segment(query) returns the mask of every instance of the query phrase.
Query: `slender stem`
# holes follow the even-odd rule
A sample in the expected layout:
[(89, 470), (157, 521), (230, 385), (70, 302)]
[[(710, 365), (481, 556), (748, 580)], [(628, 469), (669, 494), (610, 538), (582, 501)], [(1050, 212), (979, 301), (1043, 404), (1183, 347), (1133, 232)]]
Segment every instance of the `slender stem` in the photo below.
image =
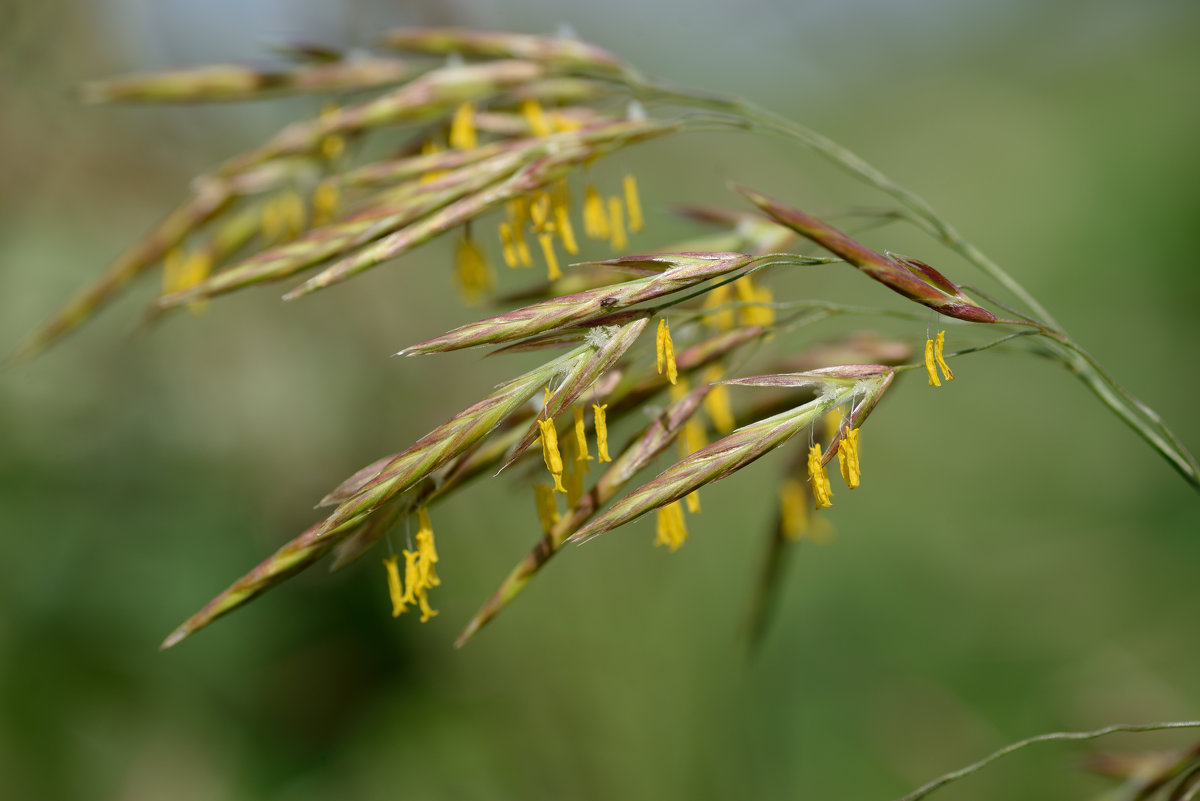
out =
[(1001, 308), (1007, 312), (1020, 318), (1023, 323), (1041, 326), (1038, 322), (1031, 317), (1029, 317), (1014, 307), (1004, 303), (983, 290), (971, 285), (965, 284), (959, 284), (961, 288), (975, 295), (979, 296), (996, 307)]
[[(1195, 489), (1200, 490), (1200, 465), (1155, 412), (1113, 380), (1086, 351), (1072, 340), (1046, 308), (1015, 279), (968, 241), (923, 198), (899, 185), (854, 153), (809, 128), (749, 102), (708, 94), (675, 89), (634, 76), (626, 76), (628, 88), (641, 98), (708, 110), (715, 114), (714, 122), (723, 114), (727, 124), (740, 129), (778, 134), (807, 146), (842, 169), (891, 196), (915, 214), (907, 217), (928, 233), (965, 258), (1019, 299), (1041, 322), (1031, 324), (1056, 343), (1050, 349), (1096, 396), (1164, 457)], [(1016, 324), (1020, 321), (1002, 321)]]
[(851, 151), (809, 128), (750, 102), (677, 90), (656, 84), (644, 83), (631, 88), (650, 97), (692, 106), (696, 105), (733, 116), (741, 127), (779, 134), (798, 141), (824, 156), (844, 170), (862, 179), (898, 200), (917, 214), (924, 227), (932, 234), (973, 263), (1019, 298), (1041, 319), (1054, 328), (1061, 328), (1046, 308), (1017, 281), (964, 238), (955, 227), (939, 215), (926, 200), (896, 183), (882, 172)]
[[(979, 345), (963, 348), (943, 355), (947, 359), (987, 350), (1015, 339), (1037, 335), (1041, 332), (1031, 330), (1024, 330), (1009, 334)], [(925, 368), (924, 362), (901, 365), (894, 369), (898, 372)]]
[(954, 357), (987, 350), (1012, 340), (1023, 337), (1037, 335), (1039, 332), (1031, 330), (1024, 330), (1013, 333), (1007, 335), (977, 346), (972, 346), (960, 349), (943, 355), (947, 358), (952, 358)]
[(876, 307), (851, 305), (819, 300), (802, 300), (765, 303), (746, 301), (733, 301), (722, 305), (715, 309), (765, 306), (778, 310), (811, 309), (824, 311), (833, 314), (843, 314), (864, 315), (912, 320), (919, 320), (924, 319), (926, 315), (916, 312)]
[(1173, 729), (1200, 728), (1200, 721), (1177, 721), (1148, 724), (1115, 724), (1097, 730), (1078, 732), (1062, 732), (1042, 734), (1013, 743), (968, 766), (941, 776), (897, 800), (900, 801), (918, 801), (944, 786), (974, 773), (999, 759), (1036, 743), (1055, 741), (1087, 741), (1120, 732), (1146, 732)]

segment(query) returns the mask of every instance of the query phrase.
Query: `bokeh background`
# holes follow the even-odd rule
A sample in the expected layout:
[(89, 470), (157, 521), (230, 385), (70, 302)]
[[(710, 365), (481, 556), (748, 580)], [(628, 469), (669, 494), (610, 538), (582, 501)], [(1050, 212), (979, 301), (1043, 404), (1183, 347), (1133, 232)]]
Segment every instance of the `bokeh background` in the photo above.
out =
[[(743, 621), (765, 545), (779, 462), (766, 461), (705, 493), (705, 510), (679, 554), (654, 549), (648, 520), (560, 557), (498, 621), (460, 652), (450, 646), (461, 626), (537, 536), (531, 498), (512, 480), (486, 481), (435, 513), (443, 579), (433, 623), (390, 619), (382, 570), (374, 557), (333, 575), (318, 567), (166, 654), (155, 646), (180, 620), (316, 517), (311, 503), (357, 467), (409, 443), (519, 367), (473, 355), (394, 361), (392, 351), (469, 319), (450, 290), (448, 251), (434, 245), (337, 289), (285, 306), (274, 288), (242, 293), (147, 332), (137, 326), (148, 283), (40, 360), (0, 373), (0, 791), (5, 799), (391, 799), (892, 798), (1015, 739), (1048, 730), (1200, 716), (1200, 511), (1195, 492), (1060, 367), (999, 350), (955, 362), (959, 380), (936, 393), (919, 380), (902, 381), (864, 431), (864, 486), (829, 510), (837, 541), (795, 551), (774, 622), (756, 654), (748, 653)], [(318, 100), (187, 108), (87, 108), (70, 91), (89, 77), (208, 61), (269, 59), (269, 45), (293, 39), (363, 47), (390, 25), (455, 24), (543, 33), (563, 24), (666, 80), (750, 97), (831, 135), (922, 195), (1031, 289), (1104, 364), (1198, 449), (1200, 98), (1200, 6), (1193, 2), (771, 2), (242, 2), (7, 0), (0, 8), (0, 346), (7, 349), (178, 200), (190, 175), (264, 137)], [(647, 144), (595, 169), (602, 180), (635, 170), (651, 213), (646, 248), (688, 233), (665, 209), (680, 202), (737, 204), (724, 187), (733, 178), (815, 211), (880, 200), (804, 151), (780, 140), (712, 134)], [(1088, 798), (1108, 785), (1080, 771), (1082, 755), (1098, 748), (1156, 748), (1189, 743), (1187, 734), (1160, 734), (1028, 751), (936, 796), (941, 799)], [(876, 303), (902, 302), (849, 270), (781, 277), (778, 295)], [(965, 264), (907, 229), (873, 231), (868, 241), (929, 260), (958, 280), (978, 281)], [(890, 322), (882, 330), (920, 345), (925, 326)]]

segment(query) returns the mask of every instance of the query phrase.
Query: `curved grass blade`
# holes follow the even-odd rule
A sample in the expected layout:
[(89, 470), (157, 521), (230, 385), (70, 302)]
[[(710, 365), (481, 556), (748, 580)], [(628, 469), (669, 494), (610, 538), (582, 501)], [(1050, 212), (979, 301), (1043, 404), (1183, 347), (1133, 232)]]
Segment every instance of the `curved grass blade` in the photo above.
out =
[(222, 64), (122, 76), (84, 83), (80, 94), (86, 103), (189, 103), (255, 100), (284, 94), (329, 93), (380, 88), (400, 83), (409, 77), (411, 70), (407, 63), (398, 59), (377, 57), (305, 65), (283, 70), (267, 70), (232, 64)]

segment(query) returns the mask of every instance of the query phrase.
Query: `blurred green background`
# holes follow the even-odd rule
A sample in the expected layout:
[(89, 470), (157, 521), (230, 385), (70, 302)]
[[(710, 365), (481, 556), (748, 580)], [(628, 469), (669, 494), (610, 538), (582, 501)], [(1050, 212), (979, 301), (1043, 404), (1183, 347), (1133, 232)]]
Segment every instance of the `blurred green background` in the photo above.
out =
[[(145, 284), (42, 359), (0, 373), (0, 791), (4, 799), (393, 799), (892, 798), (1015, 739), (1047, 730), (1200, 716), (1200, 511), (1195, 492), (1061, 368), (1015, 353), (991, 352), (954, 362), (959, 380), (938, 392), (904, 379), (864, 429), (864, 486), (829, 510), (840, 535), (830, 547), (797, 549), (769, 636), (748, 659), (743, 624), (766, 537), (779, 462), (766, 461), (708, 491), (688, 545), (674, 556), (650, 547), (653, 524), (645, 520), (559, 558), (500, 619), (460, 652), (450, 646), (459, 629), (537, 536), (532, 501), (513, 479), (486, 480), (435, 513), (443, 579), (433, 623), (391, 619), (380, 564), (371, 557), (334, 576), (317, 567), (166, 654), (157, 642), (198, 606), (317, 517), (310, 505), (356, 467), (406, 445), (522, 366), (473, 355), (393, 361), (389, 353), (469, 319), (450, 290), (448, 250), (434, 246), (319, 296), (284, 306), (274, 288), (245, 292), (146, 332), (135, 324), (154, 288)], [(69, 90), (93, 76), (211, 61), (264, 59), (269, 44), (294, 39), (363, 46), (389, 25), (452, 24), (541, 32), (563, 23), (663, 79), (749, 97), (831, 135), (922, 195), (1036, 294), (1117, 378), (1160, 412), (1193, 449), (1200, 448), (1196, 368), (1200, 294), (1195, 239), (1200, 211), (1200, 8), (1195, 3), (867, 2), (379, 4), (9, 0), (0, 13), (0, 345), (7, 349), (179, 200), (190, 176), (316, 108), (314, 100), (197, 108), (109, 108), (78, 105)], [(742, 136), (701, 135), (647, 144), (594, 169), (599, 181), (637, 172), (651, 224), (634, 246), (657, 246), (688, 231), (664, 210), (680, 202), (737, 205), (724, 186), (732, 178), (817, 212), (881, 200), (790, 143)], [(1085, 798), (1107, 786), (1079, 770), (1085, 747), (1041, 746), (934, 796), (940, 799)], [(778, 279), (779, 296), (901, 304), (852, 271), (822, 270)], [(900, 226), (865, 235), (869, 242), (928, 260), (957, 280), (982, 283), (959, 259)], [(1185, 733), (1114, 738), (1095, 748), (1155, 748), (1190, 742)], [(883, 330), (920, 345), (925, 327), (891, 322)]]

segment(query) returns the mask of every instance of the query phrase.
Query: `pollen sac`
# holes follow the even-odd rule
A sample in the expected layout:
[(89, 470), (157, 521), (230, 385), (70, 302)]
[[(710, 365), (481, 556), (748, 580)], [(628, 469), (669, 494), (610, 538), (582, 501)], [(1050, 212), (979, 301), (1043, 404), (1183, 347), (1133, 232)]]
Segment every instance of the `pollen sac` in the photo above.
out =
[(606, 420), (606, 411), (608, 404), (598, 405), (593, 403), (594, 422), (597, 438), (598, 462), (612, 462), (608, 449), (608, 436)]
[(538, 518), (544, 535), (550, 535), (560, 518), (553, 486), (544, 484), (539, 484), (534, 486), (535, 494), (535, 500)]
[(934, 343), (934, 358), (942, 372), (944, 378), (948, 381), (954, 379), (954, 374), (944, 360), (944, 352), (945, 330), (938, 333)]
[(562, 483), (564, 467), (558, 446), (557, 433), (553, 419), (542, 419), (537, 421), (540, 431), (543, 453), (545, 464), (554, 481), (554, 491), (566, 493), (566, 489)]
[(658, 509), (657, 513), (655, 546), (664, 545), (673, 553), (684, 544), (688, 536), (682, 508), (678, 500)]
[(925, 344), (924, 355), (924, 365), (927, 373), (929, 385), (936, 387), (941, 387), (941, 382), (937, 373), (937, 368), (934, 361), (934, 341), (931, 339), (927, 339)]
[(855, 489), (860, 485), (861, 475), (858, 452), (858, 428), (849, 430), (838, 446), (837, 455), (841, 474), (848, 488)]
[(656, 336), (656, 364), (658, 374), (665, 373), (669, 381), (673, 386), (677, 381), (678, 373), (673, 344), (666, 319), (660, 319)]
[(389, 594), (392, 605), (392, 617), (397, 617), (406, 610), (406, 604), (404, 600), (402, 586), (398, 566), (398, 558), (395, 554), (382, 561), (386, 571)]
[(825, 468), (822, 463), (822, 452), (819, 444), (814, 443), (810, 449), (808, 457), (808, 468), (811, 489), (817, 508), (831, 507), (832, 503), (830, 499), (833, 495)]

